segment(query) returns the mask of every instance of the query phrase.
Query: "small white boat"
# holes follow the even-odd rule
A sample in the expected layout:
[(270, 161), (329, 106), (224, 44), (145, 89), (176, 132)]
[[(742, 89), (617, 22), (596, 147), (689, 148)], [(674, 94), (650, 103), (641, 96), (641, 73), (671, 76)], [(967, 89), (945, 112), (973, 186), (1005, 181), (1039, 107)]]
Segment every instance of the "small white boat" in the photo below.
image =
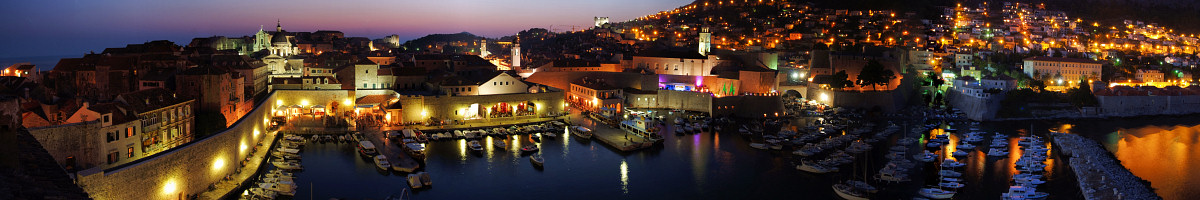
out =
[(421, 182), (420, 177), (418, 174), (411, 174), (407, 175), (406, 180), (410, 187), (414, 189), (418, 189), (424, 187), (424, 184)]
[(797, 170), (820, 174), (839, 171), (840, 170), (836, 167), (822, 165), (817, 163), (808, 161), (804, 161), (801, 165), (797, 165)]
[(468, 146), (470, 150), (475, 151), (483, 151), (483, 148), (479, 141), (475, 140), (471, 140), (473, 141), (468, 142)]
[(531, 144), (521, 148), (521, 151), (526, 152), (534, 152), (539, 151), (539, 147), (535, 144)]
[(856, 189), (852, 186), (848, 184), (839, 183), (832, 186), (832, 187), (835, 192), (838, 196), (848, 200), (869, 200), (867, 193)]
[(291, 170), (296, 170), (303, 169), (303, 168), (299, 163), (286, 161), (273, 161), (272, 164), (278, 168), (282, 169)]
[(544, 163), (544, 157), (539, 154), (534, 154), (530, 156), (530, 160), (533, 165), (537, 167), (542, 167)]
[(270, 183), (259, 183), (259, 188), (276, 192), (277, 194), (290, 196), (294, 196), (295, 194), (295, 189), (293, 188), (282, 186), (278, 184)]
[(553, 138), (557, 137), (557, 134), (553, 132), (545, 132), (543, 135), (543, 136)]
[(954, 151), (953, 153), (952, 151), (952, 156), (966, 156), (970, 154), (966, 151)]
[(494, 141), (493, 142), (493, 146), (500, 149), (505, 149), (507, 148), (507, 144), (505, 141), (501, 140), (496, 140)]
[(966, 185), (959, 182), (942, 182), (938, 184), (940, 187), (947, 188), (957, 189), (965, 186)]
[(378, 155), (374, 157), (375, 166), (376, 165), (379, 169), (384, 170), (390, 170), (391, 166), (385, 155)]
[(940, 170), (939, 173), (940, 176), (947, 177), (960, 177), (962, 174), (959, 172), (954, 171), (950, 170)]
[(764, 150), (769, 148), (766, 144), (762, 143), (752, 143), (749, 145), (753, 148), (760, 149), (764, 149)]
[(941, 164), (942, 167), (951, 168), (956, 168), (965, 166), (966, 164), (950, 159), (945, 159)]
[(256, 188), (251, 188), (247, 190), (249, 194), (256, 198), (267, 199), (273, 199), (277, 197), (277, 193), (274, 191), (269, 190), (255, 187)]
[(947, 199), (952, 198), (955, 194), (955, 192), (951, 191), (943, 190), (939, 188), (922, 188), (919, 192), (920, 195), (933, 199)]
[(997, 148), (994, 148), (990, 149), (987, 155), (992, 156), (1004, 156), (1008, 155), (1009, 152)]
[(417, 174), (422, 185), (427, 186), (425, 187), (432, 186), (432, 180), (428, 172), (419, 172)]

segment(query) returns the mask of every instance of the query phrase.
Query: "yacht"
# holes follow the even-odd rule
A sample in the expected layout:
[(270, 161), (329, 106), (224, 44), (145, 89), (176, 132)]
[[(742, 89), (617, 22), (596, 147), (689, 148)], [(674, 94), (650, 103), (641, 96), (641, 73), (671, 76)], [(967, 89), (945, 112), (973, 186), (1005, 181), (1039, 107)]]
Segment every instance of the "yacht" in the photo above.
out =
[(801, 165), (797, 165), (796, 169), (808, 172), (821, 174), (826, 173), (833, 172), (837, 172), (839, 169), (836, 167), (821, 165), (821, 164), (808, 161), (803, 161)]
[(1002, 194), (1002, 198), (1008, 200), (1016, 200), (1039, 199), (1045, 199), (1049, 194), (1042, 192), (1036, 192), (1034, 188), (1022, 186), (1010, 186), (1008, 192)]
[(939, 188), (922, 188), (919, 192), (920, 195), (927, 197), (931, 199), (947, 199), (952, 198), (955, 194), (955, 192), (951, 191), (944, 190)]
[(859, 190), (852, 186), (848, 184), (842, 183), (837, 183), (832, 186), (833, 189), (838, 196), (848, 200), (869, 200), (868, 195), (865, 191)]
[(390, 170), (391, 166), (386, 157), (387, 156), (382, 155), (378, 155), (374, 157), (375, 166), (376, 165), (379, 169), (384, 170)]
[(941, 164), (942, 167), (949, 168), (956, 168), (965, 166), (966, 164), (958, 162), (954, 160), (950, 159), (945, 159)]
[(959, 182), (941, 182), (940, 184), (939, 182), (939, 187), (955, 189), (961, 188), (965, 186), (966, 185)]
[(940, 176), (947, 177), (959, 177), (963, 174), (962, 173), (950, 170), (940, 170), (939, 173)]
[(962, 150), (968, 150), (973, 149), (976, 147), (970, 143), (962, 142), (956, 146), (957, 149)]
[(988, 153), (989, 156), (1004, 156), (1008, 155), (1009, 152), (996, 148), (991, 148)]

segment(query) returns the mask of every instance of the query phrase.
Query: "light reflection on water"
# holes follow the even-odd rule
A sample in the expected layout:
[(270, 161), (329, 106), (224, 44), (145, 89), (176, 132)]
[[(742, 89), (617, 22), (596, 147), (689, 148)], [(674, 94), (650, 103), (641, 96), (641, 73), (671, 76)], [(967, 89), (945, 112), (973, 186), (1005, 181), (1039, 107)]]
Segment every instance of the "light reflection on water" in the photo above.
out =
[(621, 183), (622, 189), (625, 194), (629, 193), (628, 185), (629, 181), (628, 173), (629, 171), (627, 163), (625, 160), (622, 160), (620, 166), (620, 173)]
[(1200, 166), (1196, 166), (1200, 160), (1200, 143), (1197, 136), (1200, 126), (1146, 126), (1141, 128), (1125, 129), (1120, 129), (1109, 134), (1117, 140), (1101, 140), (1108, 150), (1112, 152), (1119, 161), (1134, 174), (1149, 181), (1158, 194), (1165, 199), (1195, 199), (1200, 198), (1200, 190), (1196, 190), (1200, 184)]

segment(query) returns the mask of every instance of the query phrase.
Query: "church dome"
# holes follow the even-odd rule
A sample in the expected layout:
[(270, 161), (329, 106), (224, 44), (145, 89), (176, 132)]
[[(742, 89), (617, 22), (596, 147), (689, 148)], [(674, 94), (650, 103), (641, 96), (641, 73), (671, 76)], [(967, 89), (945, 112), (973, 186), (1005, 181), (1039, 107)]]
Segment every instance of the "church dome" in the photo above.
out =
[(272, 43), (286, 43), (290, 41), (288, 41), (285, 33), (281, 31), (278, 31), (272, 35), (271, 40)]

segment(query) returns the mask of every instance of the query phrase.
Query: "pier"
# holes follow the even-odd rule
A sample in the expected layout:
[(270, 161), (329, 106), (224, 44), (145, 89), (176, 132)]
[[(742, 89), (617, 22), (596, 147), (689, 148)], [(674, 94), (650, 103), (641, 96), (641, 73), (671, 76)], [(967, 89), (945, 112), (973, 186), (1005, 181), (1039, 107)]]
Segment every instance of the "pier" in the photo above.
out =
[(1076, 176), (1081, 190), (1085, 199), (1091, 200), (1110, 199), (1161, 199), (1148, 185), (1142, 184), (1141, 179), (1133, 174), (1119, 163), (1096, 142), (1075, 134), (1051, 133), (1054, 142), (1064, 155), (1069, 157), (1069, 164)]

